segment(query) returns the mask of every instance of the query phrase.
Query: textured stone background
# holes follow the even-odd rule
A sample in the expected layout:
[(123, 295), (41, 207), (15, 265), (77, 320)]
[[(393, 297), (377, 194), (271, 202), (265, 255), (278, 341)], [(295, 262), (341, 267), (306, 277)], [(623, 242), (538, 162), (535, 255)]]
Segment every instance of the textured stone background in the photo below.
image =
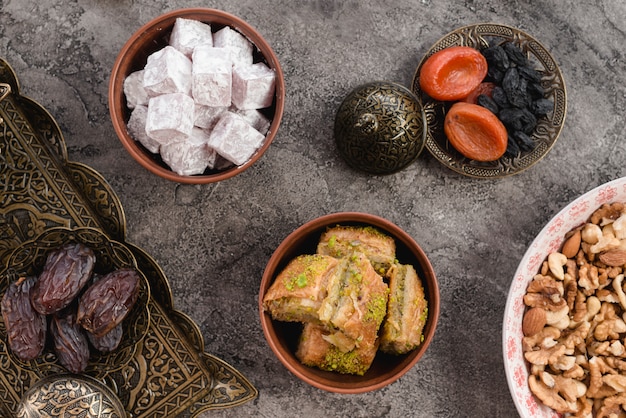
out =
[[(227, 1), (137, 0), (0, 0), (0, 55), (12, 65), (22, 84), (22, 93), (41, 103), (55, 118), (65, 135), (70, 159), (92, 166), (110, 182), (122, 201), (127, 219), (128, 241), (142, 247), (158, 261), (171, 281), (176, 307), (190, 315), (203, 331), (207, 351), (232, 364), (260, 390), (258, 399), (237, 408), (203, 414), (207, 417), (322, 417), (341, 416), (364, 417), (509, 417), (517, 415), (504, 376), (501, 337), (501, 322), (510, 281), (525, 250), (544, 224), (568, 202), (590, 189), (625, 174), (626, 151), (624, 141), (626, 94), (626, 3), (612, 0), (574, 1), (465, 0), (461, 1), (409, 0), (350, 1), (254, 0)], [(363, 211), (383, 216), (408, 231), (426, 250), (438, 275), (442, 296), (441, 315), (435, 340), (420, 363), (399, 381), (377, 392), (351, 396), (329, 394), (296, 380), (273, 356), (258, 325), (257, 290), (266, 261), (283, 238), (302, 223), (326, 213), (348, 210)], [(335, 112), (348, 92), (365, 81), (386, 80), (409, 85), (421, 57), (439, 38), (458, 27), (481, 22), (495, 22), (516, 27), (536, 37), (558, 61), (568, 90), (567, 121), (557, 144), (542, 161), (519, 175), (497, 180), (475, 180), (456, 174), (425, 153), (407, 169), (390, 176), (371, 176), (350, 170), (337, 155), (332, 132)], [(258, 164), (236, 177), (219, 184), (200, 186), (174, 184), (153, 176), (128, 156), (112, 130), (107, 103), (108, 76), (119, 49), (139, 26), (164, 12), (183, 7), (211, 7), (234, 13), (258, 29), (275, 49), (286, 77), (286, 105), (282, 126), (272, 146)]]

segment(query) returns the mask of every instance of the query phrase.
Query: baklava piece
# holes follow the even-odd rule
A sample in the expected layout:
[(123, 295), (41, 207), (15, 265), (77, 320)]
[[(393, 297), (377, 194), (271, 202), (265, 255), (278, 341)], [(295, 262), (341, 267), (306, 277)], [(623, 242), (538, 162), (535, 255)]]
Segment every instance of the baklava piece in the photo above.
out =
[(428, 313), (428, 305), (422, 283), (415, 269), (410, 265), (394, 264), (389, 271), (389, 283), (390, 291), (387, 310), (387, 315), (382, 326), (380, 350), (384, 352), (394, 354), (404, 354), (419, 346), (423, 340), (423, 329), (425, 325)]
[(394, 239), (373, 227), (335, 226), (327, 229), (321, 236), (317, 249), (317, 253), (328, 255), (338, 258), (348, 256), (356, 252), (364, 253), (372, 263), (375, 269), (380, 275), (384, 276), (391, 265), (395, 262), (396, 253), (396, 247)]
[(330, 278), (338, 274), (337, 267), (340, 261), (330, 256), (318, 255), (301, 255), (292, 260), (281, 272), (276, 278), (264, 297), (263, 304), (264, 308), (276, 320), (291, 322), (305, 322), (309, 321), (318, 322), (318, 312), (327, 293), (327, 284)]

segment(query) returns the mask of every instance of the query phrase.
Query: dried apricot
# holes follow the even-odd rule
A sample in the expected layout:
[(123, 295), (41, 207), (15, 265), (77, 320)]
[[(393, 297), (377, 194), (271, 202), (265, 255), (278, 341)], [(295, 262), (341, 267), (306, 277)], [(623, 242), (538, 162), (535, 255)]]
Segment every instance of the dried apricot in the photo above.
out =
[(424, 63), (420, 71), (420, 89), (435, 100), (446, 101), (453, 101), (460, 100), (468, 96), (485, 78), (488, 68), (487, 59), (476, 49), (465, 46), (454, 46), (439, 51), (430, 56)]
[(502, 156), (507, 148), (508, 137), (506, 128), (494, 113), (479, 105), (463, 102), (454, 103), (447, 113), (444, 122), (444, 131), (451, 145), (458, 151), (466, 157), (478, 161), (491, 161), (496, 160)]
[(487, 95), (485, 96), (491, 97), (492, 92), (496, 85), (492, 82), (481, 82), (469, 95), (461, 100), (465, 102), (477, 104), (478, 96), (483, 95)]

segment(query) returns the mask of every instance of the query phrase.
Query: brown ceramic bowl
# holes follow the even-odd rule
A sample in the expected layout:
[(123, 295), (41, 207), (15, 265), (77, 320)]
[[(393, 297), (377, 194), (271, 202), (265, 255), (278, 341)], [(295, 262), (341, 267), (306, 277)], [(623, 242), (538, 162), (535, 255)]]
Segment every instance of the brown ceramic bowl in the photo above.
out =
[[(270, 145), (278, 130), (283, 115), (285, 92), (284, 76), (276, 55), (265, 39), (249, 24), (237, 17), (219, 10), (203, 8), (179, 9), (162, 15), (148, 22), (135, 32), (122, 48), (113, 66), (109, 84), (109, 108), (115, 132), (126, 149), (137, 162), (153, 173), (169, 180), (181, 183), (201, 184), (212, 183), (230, 178), (250, 167), (260, 158)], [(149, 55), (166, 46), (176, 18), (194, 19), (210, 24), (214, 32), (228, 25), (244, 35), (255, 45), (253, 61), (265, 63), (276, 72), (276, 88), (274, 100), (271, 107), (261, 110), (271, 122), (270, 128), (262, 145), (252, 157), (245, 164), (220, 171), (208, 171), (201, 175), (183, 176), (171, 170), (161, 159), (159, 155), (151, 153), (129, 135), (126, 125), (130, 116), (123, 90), (123, 82), (128, 75), (143, 68)]]
[[(439, 315), (439, 290), (437, 281), (432, 265), (424, 252), (411, 236), (394, 224), (384, 219), (374, 215), (356, 212), (341, 212), (320, 217), (306, 223), (287, 236), (274, 252), (266, 266), (260, 286), (259, 299), (260, 320), (266, 340), (275, 354), (287, 369), (300, 379), (317, 388), (336, 393), (353, 394), (377, 390), (397, 380), (414, 366), (424, 354), (433, 338)], [(321, 370), (303, 365), (296, 357), (295, 353), (301, 328), (301, 324), (275, 321), (264, 311), (262, 302), (266, 292), (276, 277), (292, 259), (301, 254), (314, 254), (321, 234), (328, 227), (337, 225), (354, 226), (373, 226), (396, 239), (397, 259), (404, 264), (412, 264), (422, 280), (428, 301), (428, 318), (424, 330), (424, 341), (418, 348), (404, 355), (396, 356), (383, 353), (379, 351), (370, 368), (363, 376), (342, 374)]]

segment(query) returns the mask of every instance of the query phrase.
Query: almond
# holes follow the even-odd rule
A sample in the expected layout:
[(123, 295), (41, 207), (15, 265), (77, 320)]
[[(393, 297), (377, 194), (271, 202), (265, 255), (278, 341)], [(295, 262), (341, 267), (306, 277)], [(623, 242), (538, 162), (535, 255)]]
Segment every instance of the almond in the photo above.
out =
[(524, 335), (528, 337), (534, 335), (538, 333), (543, 329), (546, 324), (547, 320), (546, 312), (544, 309), (537, 307), (528, 310), (525, 314), (523, 318), (522, 327), (522, 331)]
[(618, 249), (611, 249), (599, 254), (599, 260), (608, 266), (614, 267), (623, 266), (626, 262), (626, 250)]
[(580, 248), (581, 242), (581, 233), (579, 229), (575, 230), (565, 242), (562, 247), (561, 253), (565, 255), (568, 258), (574, 258), (578, 252)]

